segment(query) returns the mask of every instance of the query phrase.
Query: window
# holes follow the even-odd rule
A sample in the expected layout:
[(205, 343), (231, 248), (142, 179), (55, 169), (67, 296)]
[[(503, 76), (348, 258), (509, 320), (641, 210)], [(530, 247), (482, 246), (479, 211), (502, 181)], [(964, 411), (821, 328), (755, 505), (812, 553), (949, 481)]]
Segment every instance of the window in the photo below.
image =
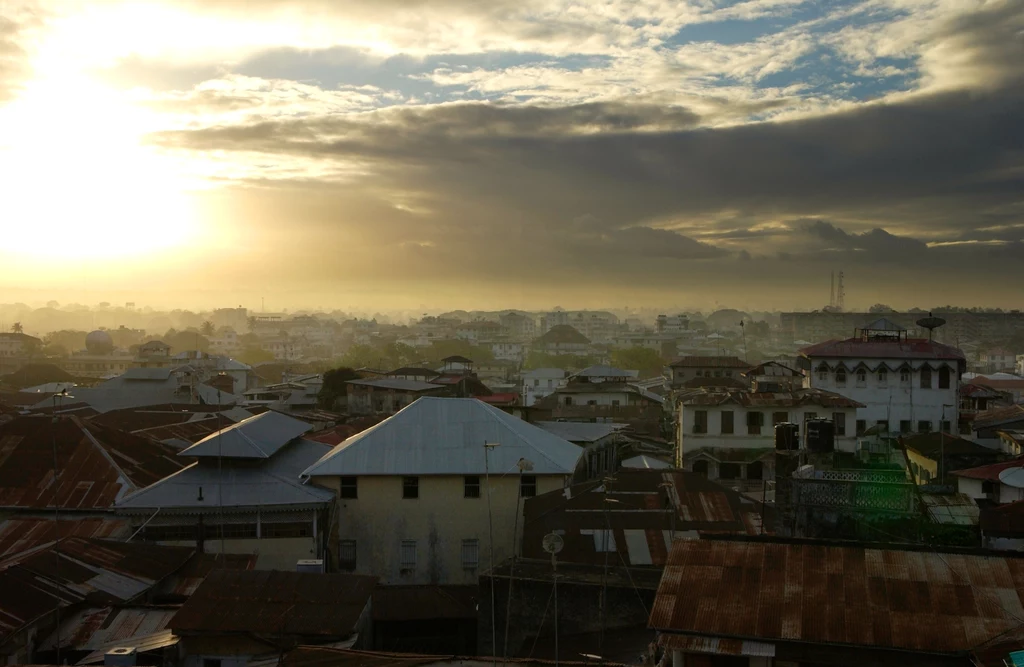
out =
[(168, 541), (195, 540), (197, 537), (198, 525), (180, 525), (176, 526), (170, 525), (168, 526), (147, 526), (142, 529), (142, 536), (144, 540), (153, 542)]
[[(261, 527), (261, 536), (265, 538), (284, 538), (307, 537), (312, 536), (312, 524), (309, 522), (289, 522), (285, 523), (263, 523)], [(254, 533), (251, 537), (255, 537)]]
[(613, 407), (619, 407), (621, 403), (622, 402), (618, 399), (613, 399), (611, 403)]
[(587, 403), (587, 405), (591, 406), (595, 406), (597, 405), (597, 401), (595, 400), (588, 400)]
[(839, 387), (845, 387), (846, 383), (846, 372), (844, 368), (840, 368), (836, 370), (836, 385)]
[(952, 429), (951, 428), (951, 422), (948, 420), (942, 420), (940, 424), (941, 431), (945, 433), (951, 433)]
[(734, 434), (734, 411), (721, 411), (721, 434)]
[(899, 425), (899, 430), (901, 434), (907, 434), (911, 432), (912, 428), (912, 422), (909, 420), (900, 420)]
[(760, 461), (755, 461), (747, 464), (747, 473), (746, 478), (749, 480), (763, 480), (763, 463)]
[(730, 378), (732, 377), (732, 371), (730, 370), (726, 370), (724, 373), (725, 377)]
[(918, 432), (923, 433), (927, 433), (931, 431), (931, 422), (923, 420), (918, 422)]
[(709, 465), (708, 461), (704, 460), (700, 460), (693, 463), (691, 471), (706, 478), (708, 475)]
[(416, 540), (402, 540), (401, 544), (400, 561), (400, 570), (404, 572), (410, 572), (416, 570), (417, 556), (417, 544)]
[(338, 553), (339, 567), (342, 571), (356, 571), (356, 540), (340, 540)]
[(920, 388), (925, 389), (930, 389), (932, 385), (931, 374), (931, 368), (927, 366), (923, 366), (920, 370)]
[(993, 493), (995, 489), (994, 487), (994, 483), (990, 481), (982, 481), (982, 492), (988, 494)]
[(761, 427), (762, 429), (764, 415), (760, 412), (747, 412), (747, 432), (751, 435), (757, 435), (761, 434)]
[(866, 387), (866, 369), (858, 369), (856, 373), (856, 385), (859, 387)]
[(774, 412), (772, 417), (773, 421), (773, 426), (783, 423), (788, 422), (788, 412)]
[(357, 477), (353, 476), (344, 476), (340, 478), (340, 498), (345, 499), (357, 499)]
[(724, 462), (719, 464), (719, 478), (728, 480), (737, 479), (740, 477), (740, 465), (736, 463), (726, 463)]
[(805, 412), (804, 415), (804, 420), (805, 422), (809, 420), (817, 419), (817, 413), (815, 412)]
[(900, 383), (904, 385), (909, 385), (911, 381), (911, 372), (909, 368), (904, 368), (900, 370)]
[(889, 424), (888, 420), (877, 420), (876, 424), (879, 428), (882, 434), (887, 434), (889, 431)]
[(522, 475), (520, 483), (520, 496), (525, 498), (536, 496), (537, 490), (537, 483), (535, 475)]
[(938, 385), (940, 389), (948, 389), (950, 386), (950, 368), (944, 366), (939, 369), (938, 376)]
[(595, 551), (600, 553), (616, 551), (616, 545), (613, 532), (609, 530), (604, 530), (598, 529), (593, 531), (593, 535), (595, 547)]
[(877, 374), (877, 378), (878, 384), (883, 386), (887, 385), (888, 381), (888, 376), (887, 369), (883, 367), (878, 369)]
[(719, 378), (722, 376), (722, 372), (720, 370), (716, 370), (714, 373), (714, 377)]
[(418, 477), (403, 477), (403, 499), (417, 499), (419, 495)]
[(479, 541), (476, 539), (462, 539), (461, 553), (462, 567), (468, 570), (474, 570), (478, 567), (479, 561)]
[(572, 404), (572, 397), (570, 396), (565, 396), (564, 399), (564, 405), (567, 406), (571, 406)]
[(708, 430), (708, 414), (706, 410), (698, 410), (694, 412), (693, 433), (700, 434), (706, 434)]
[(480, 478), (478, 475), (464, 476), (464, 498), (480, 498)]
[(828, 378), (829, 373), (827, 367), (823, 367), (818, 369), (818, 378), (819, 382), (823, 384), (827, 384)]
[(856, 420), (856, 436), (858, 437), (863, 436), (866, 430), (866, 420), (858, 419), (860, 420)]
[[(224, 524), (223, 527), (218, 525), (207, 525), (205, 528), (205, 536), (209, 539), (253, 539), (257, 537), (257, 528), (255, 523), (243, 523), (239, 524)], [(267, 537), (277, 537), (274, 535), (267, 535), (267, 527), (265, 524), (263, 534)]]

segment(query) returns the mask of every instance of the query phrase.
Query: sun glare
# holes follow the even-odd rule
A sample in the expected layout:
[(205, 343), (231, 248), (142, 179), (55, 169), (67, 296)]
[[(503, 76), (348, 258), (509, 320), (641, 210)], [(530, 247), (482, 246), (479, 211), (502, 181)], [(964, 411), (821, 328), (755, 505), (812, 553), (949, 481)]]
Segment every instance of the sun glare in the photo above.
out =
[(132, 256), (166, 250), (189, 241), (196, 230), (183, 180), (177, 177), (169, 161), (141, 143), (153, 120), (126, 98), (78, 74), (49, 76), (30, 82), (17, 100), (0, 110), (0, 182), (4, 182), (4, 250), (18, 257), (98, 259)]

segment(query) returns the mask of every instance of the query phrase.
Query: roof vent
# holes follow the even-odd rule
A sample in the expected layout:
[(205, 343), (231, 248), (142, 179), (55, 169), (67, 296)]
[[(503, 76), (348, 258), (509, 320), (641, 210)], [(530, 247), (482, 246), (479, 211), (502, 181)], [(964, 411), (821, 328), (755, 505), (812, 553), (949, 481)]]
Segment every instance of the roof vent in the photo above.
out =
[(133, 647), (115, 647), (104, 654), (104, 665), (110, 667), (134, 667), (137, 663), (137, 650)]

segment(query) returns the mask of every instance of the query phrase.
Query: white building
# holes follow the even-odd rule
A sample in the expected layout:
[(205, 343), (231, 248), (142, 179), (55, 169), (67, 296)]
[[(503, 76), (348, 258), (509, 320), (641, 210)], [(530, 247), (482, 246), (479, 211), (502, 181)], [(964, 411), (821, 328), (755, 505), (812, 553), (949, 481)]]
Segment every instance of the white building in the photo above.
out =
[(576, 469), (583, 449), (476, 399), (423, 397), (379, 424), (345, 440), (303, 473), (313, 481), (338, 493), (333, 548), (340, 569), (379, 576), (383, 584), (476, 584), (481, 572), (512, 555), (522, 498), (563, 488)]
[(526, 345), (522, 342), (508, 341), (495, 341), (485, 342), (481, 341), (481, 344), (489, 347), (493, 355), (496, 360), (513, 361), (522, 361), (524, 357)]
[(566, 370), (555, 368), (540, 368), (527, 371), (523, 371), (520, 375), (521, 381), (521, 394), (524, 406), (531, 406), (539, 399), (554, 393), (558, 389), (567, 385)]
[(217, 331), (210, 339), (210, 349), (213, 353), (231, 355), (240, 351), (242, 347), (240, 338), (236, 331), (230, 327), (224, 327)]
[(926, 432), (939, 430), (957, 434), (960, 376), (967, 369), (964, 354), (957, 348), (925, 339), (909, 339), (905, 329), (883, 318), (857, 331), (855, 337), (844, 340), (832, 340), (802, 349), (803, 365), (809, 374), (809, 383), (812, 388), (833, 391), (864, 405), (857, 412), (856, 432), (860, 433), (876, 425), (884, 432), (895, 433)]
[(836, 450), (851, 452), (856, 450), (856, 438), (852, 426), (861, 403), (836, 393), (817, 389), (800, 389), (789, 392), (753, 392), (740, 390), (696, 389), (681, 395), (677, 419), (677, 466), (682, 467), (685, 454), (701, 449), (774, 449), (774, 426), (781, 423), (797, 424), (801, 440), (804, 435), (804, 424), (810, 419), (828, 419), (834, 423)]
[(42, 345), (42, 341), (38, 338), (22, 333), (0, 333), (0, 357), (17, 357), (24, 356), (30, 352), (39, 350)]

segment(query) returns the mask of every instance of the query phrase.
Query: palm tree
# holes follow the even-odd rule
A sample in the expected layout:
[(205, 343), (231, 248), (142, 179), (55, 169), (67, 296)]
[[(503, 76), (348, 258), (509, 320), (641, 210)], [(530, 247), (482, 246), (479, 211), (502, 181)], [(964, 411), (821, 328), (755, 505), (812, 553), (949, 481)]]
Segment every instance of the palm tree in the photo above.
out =
[(208, 337), (214, 334), (215, 330), (214, 324), (211, 321), (207, 320), (201, 324), (200, 331), (203, 335)]
[(11, 325), (11, 332), (18, 334), (23, 333), (23, 327), (20, 322), (16, 322)]

